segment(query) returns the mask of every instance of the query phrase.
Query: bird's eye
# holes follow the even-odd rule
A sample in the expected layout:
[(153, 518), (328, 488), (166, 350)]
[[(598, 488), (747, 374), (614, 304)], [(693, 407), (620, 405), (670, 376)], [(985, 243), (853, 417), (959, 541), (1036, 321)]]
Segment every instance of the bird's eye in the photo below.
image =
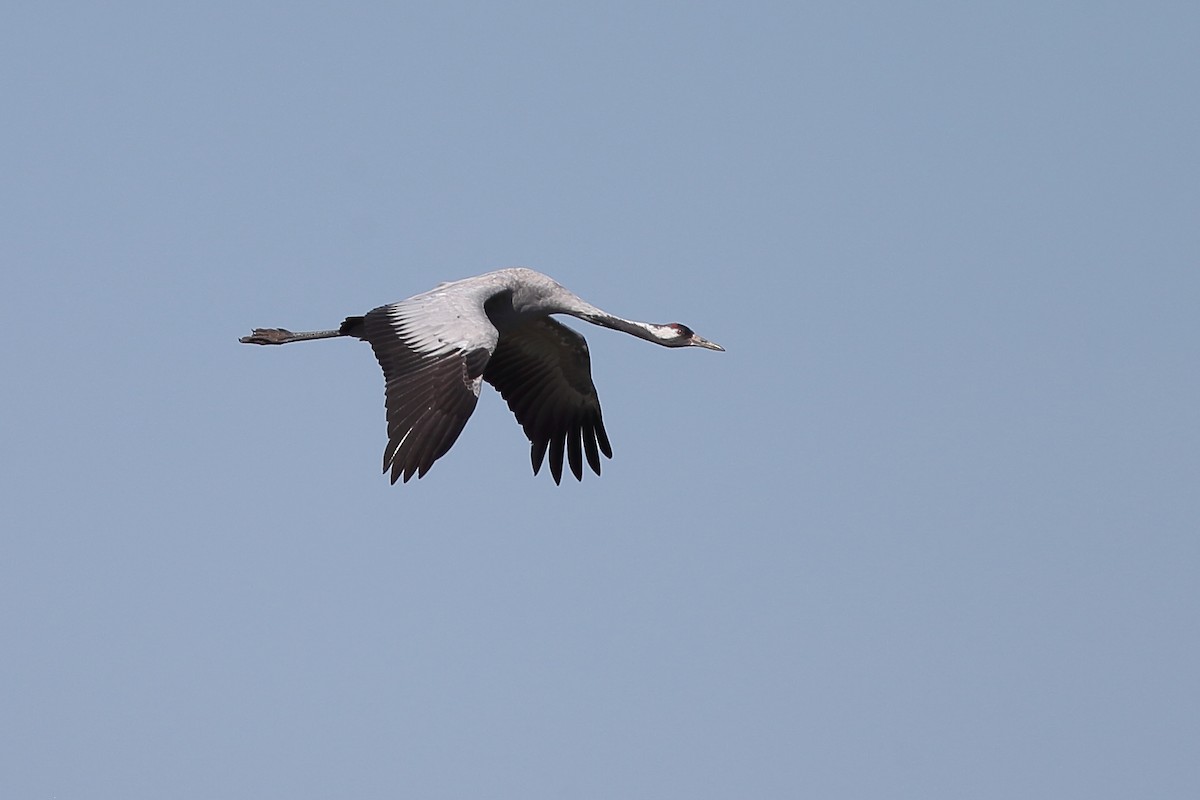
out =
[(686, 326), (679, 323), (673, 323), (669, 326), (682, 338), (690, 338), (695, 335), (692, 330)]

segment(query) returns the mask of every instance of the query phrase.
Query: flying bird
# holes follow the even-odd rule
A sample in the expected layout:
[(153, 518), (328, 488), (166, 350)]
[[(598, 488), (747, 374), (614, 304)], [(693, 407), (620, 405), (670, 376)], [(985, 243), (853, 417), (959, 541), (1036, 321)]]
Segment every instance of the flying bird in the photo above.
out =
[(388, 440), (382, 464), (392, 483), (423, 477), (437, 459), (446, 454), (458, 437), (476, 405), (484, 379), (500, 392), (530, 441), (533, 473), (538, 474), (548, 450), (550, 471), (556, 484), (561, 482), (565, 454), (575, 479), (582, 480), (584, 456), (594, 473), (600, 474), (600, 453), (611, 459), (612, 449), (604, 427), (599, 400), (591, 376), (589, 351), (583, 336), (549, 316), (562, 313), (668, 347), (699, 347), (720, 351), (725, 349), (678, 323), (656, 324), (620, 318), (592, 306), (546, 275), (527, 268), (509, 268), (439, 285), (430, 291), (345, 319), (338, 329), (295, 333), (281, 328), (260, 328), (240, 339), (241, 343), (272, 345), (338, 337), (353, 337), (369, 342), (384, 373)]

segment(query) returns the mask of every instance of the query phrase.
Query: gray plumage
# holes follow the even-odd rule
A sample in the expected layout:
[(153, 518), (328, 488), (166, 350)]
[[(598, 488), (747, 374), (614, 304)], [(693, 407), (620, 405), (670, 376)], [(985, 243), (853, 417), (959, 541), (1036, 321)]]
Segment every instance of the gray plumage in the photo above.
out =
[(442, 284), (427, 292), (345, 320), (338, 329), (295, 333), (282, 329), (256, 329), (240, 342), (266, 345), (347, 336), (369, 341), (384, 372), (388, 438), (382, 466), (393, 482), (424, 476), (434, 462), (451, 448), (475, 408), (483, 379), (492, 384), (507, 402), (530, 441), (533, 472), (537, 474), (548, 452), (551, 475), (560, 483), (565, 458), (577, 480), (582, 480), (584, 459), (598, 476), (601, 456), (613, 457), (591, 373), (585, 337), (551, 318), (550, 314), (565, 314), (670, 347), (697, 346), (715, 350), (724, 349), (677, 323), (662, 325), (618, 318), (590, 305), (547, 276), (526, 268), (512, 268)]

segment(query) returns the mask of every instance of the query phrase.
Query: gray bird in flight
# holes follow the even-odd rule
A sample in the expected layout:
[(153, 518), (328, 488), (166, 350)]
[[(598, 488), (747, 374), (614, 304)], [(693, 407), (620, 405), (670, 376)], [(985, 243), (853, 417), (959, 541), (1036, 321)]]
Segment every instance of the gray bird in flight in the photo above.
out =
[(429, 291), (345, 320), (338, 329), (304, 332), (262, 327), (239, 340), (243, 343), (271, 345), (338, 337), (353, 337), (369, 342), (384, 372), (388, 439), (382, 470), (390, 473), (391, 482), (424, 476), (435, 461), (451, 449), (477, 404), (482, 379), (492, 384), (506, 401), (531, 442), (531, 463), (536, 476), (549, 450), (550, 471), (557, 485), (561, 480), (565, 455), (576, 480), (582, 480), (584, 455), (593, 472), (600, 474), (600, 453), (613, 457), (592, 375), (585, 337), (550, 317), (554, 314), (565, 314), (669, 347), (700, 347), (719, 351), (725, 349), (678, 323), (657, 324), (619, 318), (592, 306), (544, 274), (525, 268), (509, 268), (439, 285)]

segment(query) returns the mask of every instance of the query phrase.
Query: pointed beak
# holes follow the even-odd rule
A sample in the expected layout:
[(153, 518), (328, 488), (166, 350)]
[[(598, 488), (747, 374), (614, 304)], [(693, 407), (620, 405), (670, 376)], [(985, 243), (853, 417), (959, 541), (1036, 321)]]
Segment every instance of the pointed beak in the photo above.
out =
[(693, 334), (690, 340), (691, 345), (717, 351), (724, 351), (725, 349), (719, 345), (703, 338), (697, 335)]

